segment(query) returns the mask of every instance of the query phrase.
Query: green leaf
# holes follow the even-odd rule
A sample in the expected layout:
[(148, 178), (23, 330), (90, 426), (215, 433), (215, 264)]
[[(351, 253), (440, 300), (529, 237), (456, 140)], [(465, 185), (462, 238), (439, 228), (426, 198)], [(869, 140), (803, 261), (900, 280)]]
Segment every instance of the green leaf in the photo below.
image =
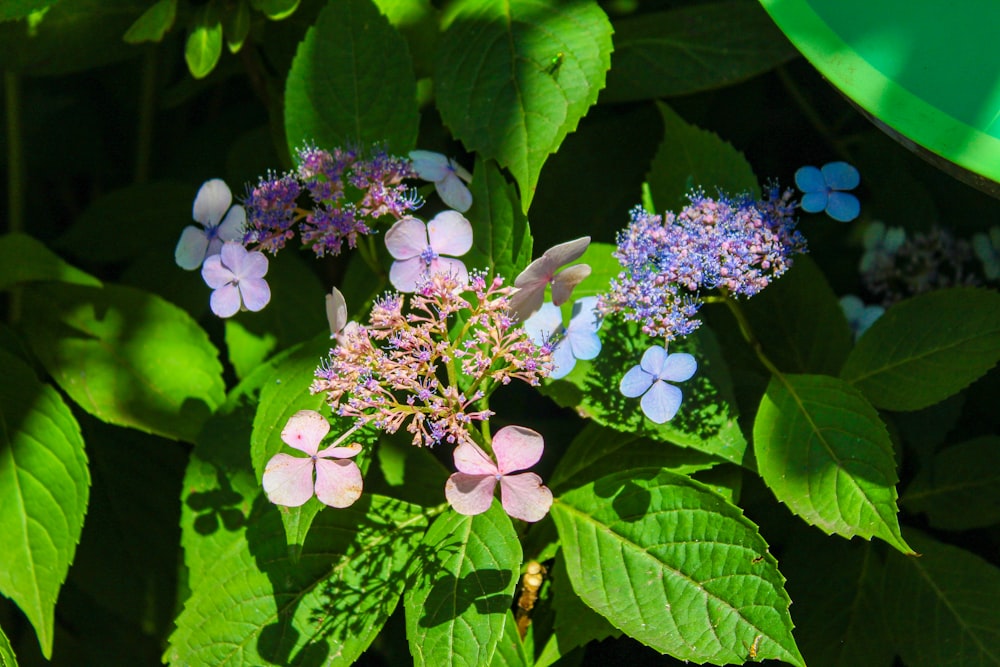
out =
[(622, 270), (621, 264), (612, 254), (618, 247), (612, 244), (596, 242), (591, 242), (586, 251), (576, 263), (588, 264), (591, 268), (591, 273), (573, 291), (573, 301), (588, 296), (600, 295), (609, 291), (611, 280), (617, 277)]
[(281, 20), (293, 14), (300, 4), (300, 0), (250, 0), (253, 7), (272, 20)]
[(150, 7), (132, 24), (123, 36), (123, 40), (130, 44), (137, 44), (145, 42), (160, 42), (165, 34), (172, 28), (176, 16), (177, 0), (159, 0)]
[(21, 283), (36, 281), (54, 281), (99, 287), (101, 283), (98, 279), (68, 264), (39, 241), (28, 235), (16, 233), (0, 236), (0, 289), (8, 289)]
[(240, 0), (233, 9), (229, 11), (224, 20), (224, 35), (227, 47), (231, 53), (235, 53), (239, 52), (249, 33), (251, 20), (250, 15), (250, 9), (246, 0)]
[(497, 643), (497, 648), (490, 663), (490, 667), (532, 667), (533, 663), (527, 656), (525, 647), (518, 633), (517, 624), (512, 612), (508, 608), (501, 640)]
[(522, 558), (521, 547), (509, 518), (495, 501), (487, 512), (470, 517), (449, 510), (437, 518), (426, 534), (408, 575), (409, 582), (404, 597), (407, 639), (416, 666), (454, 664), (489, 665), (503, 635)]
[(156, 296), (126, 287), (107, 284), (103, 289), (50, 283), (26, 287), (26, 305), (23, 325), (32, 349), (62, 389), (85, 410), (103, 421), (193, 443), (202, 424), (225, 397), (218, 353), (203, 330), (183, 311)]
[(784, 372), (837, 374), (852, 348), (852, 335), (838, 300), (816, 263), (809, 256), (800, 255), (795, 258), (793, 267), (760, 293), (740, 306), (746, 314), (752, 329), (769, 359)]
[(288, 145), (292, 152), (308, 141), (326, 148), (348, 145), (364, 148), (375, 143), (383, 143), (391, 152), (404, 154), (415, 146), (419, 120), (416, 98), (416, 83), (407, 44), (370, 0), (343, 0), (327, 4), (300, 44), (287, 79), (285, 94), (285, 126)]
[(413, 59), (415, 72), (418, 78), (429, 77), (433, 70), (433, 58), (435, 54), (439, 37), (439, 20), (438, 11), (429, 0), (374, 0), (380, 12), (386, 16), (392, 26), (404, 36), (408, 44)]
[(908, 510), (927, 514), (931, 527), (952, 530), (964, 530), (987, 527), (1000, 522), (1000, 436), (987, 436), (955, 445), (938, 452), (926, 467), (921, 469), (902, 497), (901, 502)]
[(702, 485), (676, 473), (652, 468), (641, 468), (609, 475), (559, 497), (552, 509), (573, 589), (587, 604), (623, 632), (658, 651), (682, 660), (723, 664), (746, 661), (749, 647), (760, 635), (758, 656), (804, 665), (791, 633), (793, 627), (788, 611), (790, 601), (783, 588), (784, 580), (756, 526), (736, 507)]
[(991, 369), (1000, 357), (1000, 292), (983, 288), (952, 288), (926, 293), (901, 302), (890, 308), (865, 334), (848, 358), (840, 376), (862, 391), (876, 407), (889, 410), (917, 410), (939, 402), (963, 389)]
[(497, 2), (490, 0), (472, 0), (453, 4), (454, 11), (446, 17), (447, 30), (441, 39), (435, 74), (437, 105), (444, 122), (468, 149), (509, 169), (519, 185), (523, 212), (529, 209), (543, 164), (596, 101), (610, 63), (612, 27), (596, 2), (573, 0), (557, 3), (539, 3), (532, 0)]
[(518, 199), (515, 189), (506, 180), (494, 162), (478, 158), (471, 188), (474, 203), (466, 215), (473, 227), (473, 249), (463, 258), (469, 268), (488, 268), (493, 274), (503, 276), (507, 285), (512, 284), (515, 277), (530, 263), (533, 243), (527, 218), (518, 207)]
[(188, 36), (185, 48), (185, 59), (191, 74), (195, 79), (201, 79), (208, 75), (215, 67), (222, 53), (223, 30), (221, 23), (210, 10), (211, 6), (206, 6), (199, 16), (196, 24)]
[(0, 628), (0, 667), (16, 667), (18, 665), (15, 654), (9, 640), (4, 632), (2, 628)]
[(582, 416), (619, 431), (691, 448), (742, 465), (746, 449), (746, 442), (737, 422), (737, 413), (726, 366), (712, 332), (704, 325), (692, 335), (671, 345), (670, 352), (690, 352), (698, 361), (698, 371), (692, 379), (678, 384), (684, 397), (679, 413), (668, 423), (657, 425), (646, 418), (641, 410), (638, 399), (625, 398), (619, 391), (620, 380), (630, 368), (638, 364), (645, 350), (655, 343), (632, 324), (611, 319), (605, 321), (600, 333), (602, 344), (601, 354), (594, 361), (578, 361), (570, 374), (561, 380), (543, 383), (540, 391), (565, 407), (573, 407)]
[[(33, 13), (42, 11), (58, 2), (58, 0), (9, 0), (0, 4), (0, 22), (5, 21), (12, 21), (27, 17)], [(4, 664), (0, 661), (0, 665)]]
[(757, 3), (730, 0), (643, 14), (619, 20), (615, 24), (615, 48), (607, 88), (601, 96), (601, 102), (622, 102), (689, 94), (731, 85), (768, 71), (798, 56), (798, 52), (787, 40)]
[(4, 554), (0, 567), (0, 592), (15, 602), (34, 627), (44, 657), (51, 659), (54, 630), (54, 611), (59, 592), (74, 557), (89, 499), (90, 474), (79, 426), (59, 394), (49, 386), (40, 383), (28, 365), (1, 349), (0, 358), (6, 376), (0, 386), (0, 417), (3, 427), (0, 437), (0, 553)]
[(810, 667), (891, 667), (895, 653), (885, 633), (881, 600), (881, 581), (884, 565), (873, 543), (832, 539), (804, 527), (790, 539), (782, 552), (781, 567), (788, 580), (787, 589), (794, 602), (797, 643)]
[(905, 553), (913, 553), (901, 536), (897, 516), (896, 472), (892, 444), (877, 412), (856, 389), (836, 378), (816, 375), (788, 375), (771, 379), (761, 403), (753, 428), (754, 449), (760, 474), (779, 500), (787, 505), (792, 512), (829, 534), (835, 533), (850, 538), (857, 535), (867, 539), (878, 537)]
[(425, 530), (426, 520), (419, 507), (367, 493), (351, 508), (322, 512), (313, 524), (309, 540), (295, 559), (287, 550), (277, 510), (259, 496), (243, 534), (207, 565), (178, 619), (165, 659), (172, 665), (204, 665), (319, 664), (336, 656), (336, 664), (351, 664), (370, 644), (396, 606), (404, 584), (404, 571)]
[(714, 196), (717, 188), (733, 195), (747, 191), (758, 198), (760, 193), (756, 177), (745, 157), (729, 143), (719, 138), (715, 133), (704, 130), (686, 122), (671, 108), (665, 104), (656, 102), (664, 123), (664, 137), (653, 160), (646, 178), (649, 184), (655, 205), (661, 209), (678, 210), (688, 203), (687, 194), (693, 188), (703, 188), (708, 196)]
[(366, 489), (425, 506), (434, 506), (441, 502), (446, 481), (451, 471), (427, 448), (412, 446), (410, 434), (398, 433), (392, 435), (382, 434), (375, 452), (377, 466), (370, 467), (368, 476), (365, 480)]
[(960, 667), (997, 664), (997, 657), (1000, 653), (1000, 610), (995, 603), (1000, 597), (1000, 570), (977, 556), (962, 549), (941, 543), (915, 531), (907, 531), (907, 538), (920, 553), (920, 558), (909, 558), (890, 552), (884, 572), (883, 589), (884, 620), (893, 645), (907, 667)]

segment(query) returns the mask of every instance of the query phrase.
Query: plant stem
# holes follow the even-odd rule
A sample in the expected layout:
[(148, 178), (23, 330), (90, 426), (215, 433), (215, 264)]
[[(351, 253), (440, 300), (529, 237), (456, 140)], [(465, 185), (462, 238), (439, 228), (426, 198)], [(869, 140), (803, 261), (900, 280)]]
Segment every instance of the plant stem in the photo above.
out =
[[(23, 232), (25, 227), (25, 208), (26, 174), (24, 162), (24, 150), (22, 142), (23, 130), (21, 119), (21, 110), (20, 77), (13, 72), (4, 71), (5, 114), (7, 119), (8, 171), (8, 233)], [(22, 308), (23, 293), (20, 287), (14, 287), (10, 292), (9, 308), (6, 321), (13, 323), (20, 319)]]
[(142, 65), (139, 97), (135, 173), (134, 179), (136, 183), (143, 183), (149, 180), (152, 158), (153, 130), (156, 106), (156, 89), (158, 74), (158, 62), (159, 52), (156, 47), (151, 47), (146, 50)]
[(764, 353), (761, 345), (759, 341), (755, 336), (750, 325), (737, 300), (730, 298), (725, 298), (725, 304), (736, 319), (741, 332), (744, 338), (753, 350), (757, 357), (769, 372), (776, 377), (783, 379), (783, 374)]

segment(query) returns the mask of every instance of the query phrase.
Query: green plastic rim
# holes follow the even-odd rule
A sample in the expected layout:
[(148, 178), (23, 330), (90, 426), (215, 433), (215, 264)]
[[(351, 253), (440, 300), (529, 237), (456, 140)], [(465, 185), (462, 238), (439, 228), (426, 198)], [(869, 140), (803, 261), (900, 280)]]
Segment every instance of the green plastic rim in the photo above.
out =
[(958, 0), (951, 2), (900, 0), (759, 0), (765, 9), (798, 50), (836, 87), (904, 143), (910, 142), (991, 182), (976, 184), (993, 193), (1000, 192), (1000, 11), (998, 0)]

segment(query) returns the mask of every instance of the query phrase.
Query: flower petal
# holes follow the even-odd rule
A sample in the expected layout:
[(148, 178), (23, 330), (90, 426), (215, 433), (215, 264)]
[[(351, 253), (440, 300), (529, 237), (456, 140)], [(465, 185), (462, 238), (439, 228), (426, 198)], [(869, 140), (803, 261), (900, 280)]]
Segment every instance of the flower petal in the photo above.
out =
[[(263, 278), (267, 274), (268, 268), (268, 258), (261, 252), (257, 251), (253, 251), (244, 254), (237, 260), (238, 264), (231, 267), (239, 280)], [(239, 245), (228, 241), (226, 245)]]
[(217, 289), (231, 283), (235, 280), (235, 275), (227, 267), (223, 266), (221, 256), (219, 255), (212, 255), (204, 260), (201, 272), (203, 279), (210, 288)]
[(234, 284), (228, 284), (216, 289), (210, 296), (210, 307), (213, 313), (219, 317), (226, 318), (230, 317), (239, 312), (242, 302), (239, 290)]
[(619, 390), (625, 397), (633, 398), (644, 394), (650, 387), (654, 380), (654, 376), (642, 369), (640, 365), (635, 365), (621, 378)]
[(591, 267), (586, 264), (579, 264), (567, 268), (555, 275), (552, 281), (552, 300), (555, 305), (559, 306), (568, 301), (574, 288), (583, 280), (589, 276), (591, 272)]
[(502, 428), (494, 434), (492, 444), (499, 472), (504, 475), (531, 467), (539, 461), (544, 450), (544, 439), (538, 432), (528, 428), (514, 425), (509, 425)]
[(562, 329), (562, 317), (561, 310), (550, 302), (541, 305), (539, 309), (524, 321), (522, 325), (530, 338), (537, 345), (542, 345), (549, 341), (551, 337)]
[(191, 225), (184, 228), (175, 250), (175, 262), (181, 269), (192, 270), (199, 268), (204, 262), (209, 244), (207, 236), (203, 230)]
[(280, 436), (283, 442), (294, 448), (304, 452), (312, 456), (317, 454), (319, 444), (330, 431), (330, 424), (324, 416), (313, 410), (300, 410), (290, 417), (282, 431)]
[(554, 380), (561, 379), (569, 374), (575, 366), (576, 360), (569, 340), (564, 338), (554, 347), (551, 356), (553, 364), (553, 369), (549, 377)]
[(697, 370), (697, 361), (693, 356), (687, 353), (675, 353), (667, 355), (658, 375), (658, 379), (674, 382), (680, 382), (688, 380), (694, 375)]
[(864, 310), (864, 303), (858, 296), (849, 294), (842, 297), (839, 301), (841, 309), (849, 323), (853, 323), (859, 320)]
[(291, 507), (297, 507), (303, 505), (313, 494), (313, 462), (311, 458), (297, 457), (282, 453), (272, 457), (266, 465), (262, 477), (262, 486), (269, 500), (274, 504)]
[(653, 345), (645, 351), (639, 365), (655, 378), (659, 377), (663, 368), (664, 363), (668, 357), (665, 348), (659, 345)]
[(599, 355), (602, 348), (601, 339), (595, 332), (591, 331), (575, 329), (569, 329), (567, 334), (565, 343), (571, 347), (573, 358), (583, 360), (591, 360), (595, 358)]
[(460, 285), (467, 285), (469, 281), (469, 277), (468, 272), (463, 262), (458, 259), (446, 257), (439, 257), (431, 262), (429, 274), (433, 274), (442, 273), (454, 277)]
[(802, 210), (811, 213), (817, 213), (822, 212), (827, 208), (828, 196), (826, 190), (822, 190), (805, 194), (800, 201), (800, 206)]
[(236, 242), (227, 242), (223, 244), (220, 254), (223, 265), (230, 269), (237, 278), (243, 277), (241, 272), (248, 253), (245, 247)]
[(343, 330), (348, 320), (346, 300), (341, 292), (336, 287), (332, 287), (331, 294), (327, 294), (325, 299), (326, 305), (326, 313), (331, 333), (331, 339)]
[(854, 194), (836, 191), (829, 194), (826, 209), (826, 213), (832, 218), (840, 222), (849, 222), (857, 218), (860, 212), (860, 202)]
[(414, 292), (420, 279), (425, 275), (425, 266), (423, 261), (418, 255), (405, 260), (398, 260), (393, 263), (390, 268), (389, 277), (390, 282), (395, 288), (401, 292)]
[(499, 474), (499, 470), (491, 458), (477, 445), (467, 442), (461, 442), (453, 452), (453, 458), (457, 471), (472, 475), (487, 475), (494, 476)]
[(351, 505), (360, 498), (363, 488), (363, 481), (360, 469), (355, 462), (346, 460), (317, 459), (316, 464), (316, 475), (315, 490), (317, 498), (326, 505), (337, 508), (344, 508)]
[(840, 161), (829, 163), (823, 166), (821, 171), (827, 187), (837, 190), (851, 190), (857, 187), (860, 182), (860, 175), (857, 169), (853, 166), (846, 162)]
[(220, 179), (213, 179), (203, 183), (194, 200), (192, 218), (207, 227), (216, 227), (229, 207), (232, 201), (231, 191), (226, 183)]
[(541, 520), (548, 512), (554, 500), (551, 491), (543, 485), (540, 477), (532, 472), (502, 477), (500, 483), (501, 503), (505, 511), (509, 516), (529, 522), (535, 522)]
[(661, 424), (673, 418), (677, 412), (682, 400), (682, 394), (680, 389), (658, 379), (643, 396), (640, 402), (641, 409), (648, 418), (655, 423)]
[(446, 482), (445, 491), (446, 499), (456, 512), (465, 515), (473, 515), (480, 514), (488, 510), (493, 500), (493, 495), (496, 484), (496, 477), (486, 475), (472, 475), (458, 472), (451, 475)]
[(574, 330), (595, 332), (599, 330), (603, 322), (597, 309), (598, 303), (598, 297), (594, 296), (589, 296), (577, 299), (573, 306), (569, 328)]
[(385, 234), (385, 244), (391, 256), (398, 260), (404, 260), (419, 256), (429, 245), (426, 226), (423, 222), (416, 218), (408, 216), (397, 221)]
[(826, 181), (821, 170), (813, 166), (805, 166), (798, 169), (795, 173), (794, 178), (796, 185), (801, 192), (808, 193), (826, 190)]
[(445, 155), (435, 152), (423, 150), (414, 150), (409, 153), (409, 157), (412, 163), (412, 167), (420, 179), (432, 182), (438, 182), (445, 178), (450, 172), (448, 159)]
[(234, 241), (242, 243), (246, 220), (246, 213), (244, 208), (239, 205), (231, 207), (217, 230), (217, 237), (223, 241)]
[(430, 246), (436, 253), (456, 257), (464, 255), (471, 249), (473, 241), (473, 230), (470, 222), (457, 211), (450, 210), (439, 213), (427, 224), (427, 232)]
[(323, 458), (329, 458), (344, 459), (354, 457), (362, 451), (362, 446), (358, 443), (352, 443), (351, 445), (345, 446), (340, 446), (332, 445), (318, 452), (316, 457)]
[(510, 297), (510, 311), (513, 317), (519, 321), (523, 321), (541, 308), (544, 296), (545, 282), (541, 282), (529, 286), (521, 287)]
[(435, 183), (435, 187), (439, 196), (444, 203), (451, 208), (463, 213), (471, 208), (473, 199), (470, 191), (457, 174), (449, 171), (449, 173), (441, 180)]
[(257, 312), (261, 310), (269, 303), (271, 296), (269, 285), (265, 280), (258, 278), (248, 278), (242, 280), (238, 283), (238, 287), (241, 297), (243, 305), (251, 312)]
[(543, 253), (543, 257), (549, 260), (552, 264), (554, 269), (565, 265), (577, 259), (583, 255), (589, 245), (591, 238), (586, 236), (554, 246)]
[(558, 267), (549, 259), (543, 256), (530, 263), (515, 279), (513, 285), (519, 289), (544, 288)]

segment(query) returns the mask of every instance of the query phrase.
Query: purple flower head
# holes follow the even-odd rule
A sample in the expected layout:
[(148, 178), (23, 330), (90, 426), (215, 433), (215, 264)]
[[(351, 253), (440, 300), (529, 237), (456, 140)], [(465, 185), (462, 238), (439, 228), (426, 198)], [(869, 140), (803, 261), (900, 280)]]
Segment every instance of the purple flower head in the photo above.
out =
[(498, 430), (493, 439), (493, 448), (496, 455), (496, 463), (474, 443), (462, 442), (454, 451), (454, 461), (458, 471), (450, 476), (445, 487), (446, 499), (457, 512), (464, 515), (475, 515), (489, 510), (496, 486), (500, 485), (501, 504), (509, 516), (529, 522), (539, 521), (549, 512), (553, 499), (551, 491), (543, 485), (540, 477), (534, 473), (510, 474), (534, 466), (540, 459), (544, 449), (543, 437), (533, 430), (518, 426), (507, 426)]
[(413, 168), (421, 180), (433, 182), (436, 190), (442, 201), (451, 208), (464, 213), (472, 206), (472, 196), (465, 184), (471, 182), (472, 175), (452, 159), (442, 154), (423, 150), (414, 150), (409, 153)]
[(546, 303), (522, 324), (536, 345), (552, 344), (552, 359), (554, 366), (550, 379), (560, 379), (571, 373), (577, 359), (588, 360), (596, 358), (600, 353), (602, 345), (597, 333), (602, 323), (601, 318), (597, 310), (597, 297), (592, 296), (579, 299), (574, 303), (571, 319), (568, 326), (563, 327), (561, 310), (550, 302)]
[(211, 309), (218, 317), (229, 318), (242, 308), (254, 312), (264, 309), (270, 299), (270, 289), (264, 278), (268, 269), (267, 257), (257, 251), (248, 252), (239, 242), (225, 242), (219, 255), (214, 255), (206, 259), (202, 268), (203, 279), (213, 290), (210, 301)]
[(436, 273), (448, 273), (457, 277), (459, 284), (468, 284), (468, 272), (463, 262), (453, 258), (466, 254), (472, 247), (473, 235), (471, 223), (458, 212), (449, 210), (440, 213), (426, 225), (417, 218), (406, 217), (394, 224), (385, 235), (385, 244), (391, 256), (396, 260), (390, 268), (389, 278), (392, 285), (402, 292), (414, 292), (420, 284)]
[(175, 250), (175, 263), (185, 270), (193, 270), (201, 267), (207, 257), (218, 254), (224, 242), (242, 240), (246, 216), (244, 208), (238, 205), (230, 207), (232, 200), (231, 191), (224, 181), (215, 178), (204, 183), (199, 190), (193, 205), (193, 219), (201, 224), (202, 228), (191, 225), (184, 229)]
[(546, 286), (552, 284), (552, 301), (557, 307), (568, 301), (573, 289), (592, 272), (590, 266), (585, 264), (574, 265), (560, 271), (560, 268), (578, 259), (583, 255), (590, 243), (590, 237), (587, 236), (557, 245), (544, 252), (542, 256), (531, 263), (514, 281), (514, 286), (518, 288), (512, 299), (512, 312), (517, 319), (522, 321), (541, 308)]
[(865, 305), (861, 299), (854, 295), (846, 295), (840, 299), (840, 305), (843, 312), (853, 333), (856, 342), (872, 325), (877, 320), (884, 314), (885, 310), (881, 305)]
[(262, 486), (269, 500), (274, 504), (291, 507), (301, 506), (315, 494), (321, 502), (331, 507), (342, 508), (350, 506), (361, 496), (363, 485), (361, 473), (356, 463), (347, 459), (358, 454), (362, 448), (356, 443), (346, 447), (331, 446), (319, 451), (319, 444), (331, 429), (329, 423), (320, 413), (310, 410), (301, 410), (291, 417), (280, 435), (286, 444), (307, 454), (307, 458), (281, 453), (275, 455), (267, 462), (262, 478)]
[(860, 214), (860, 204), (856, 196), (843, 191), (856, 189), (860, 182), (859, 171), (847, 162), (833, 162), (825, 165), (820, 169), (812, 166), (803, 166), (795, 172), (795, 184), (804, 194), (800, 204), (802, 209), (811, 213), (825, 212), (833, 219), (842, 222), (848, 222), (855, 219)]
[(260, 249), (274, 253), (283, 248), (286, 242), (295, 235), (291, 228), (297, 221), (297, 209), (296, 202), (302, 190), (294, 174), (286, 174), (280, 177), (270, 173), (267, 178), (261, 178), (256, 186), (248, 189), (244, 202), (247, 212), (247, 242), (257, 243)]
[(691, 378), (697, 370), (697, 363), (692, 355), (685, 353), (668, 354), (664, 348), (657, 344), (646, 350), (639, 365), (633, 367), (623, 377), (620, 383), (620, 390), (623, 395), (630, 398), (642, 396), (640, 404), (643, 413), (653, 422), (661, 424), (673, 418), (679, 409), (682, 399), (682, 393), (680, 389), (668, 383), (685, 381)]

